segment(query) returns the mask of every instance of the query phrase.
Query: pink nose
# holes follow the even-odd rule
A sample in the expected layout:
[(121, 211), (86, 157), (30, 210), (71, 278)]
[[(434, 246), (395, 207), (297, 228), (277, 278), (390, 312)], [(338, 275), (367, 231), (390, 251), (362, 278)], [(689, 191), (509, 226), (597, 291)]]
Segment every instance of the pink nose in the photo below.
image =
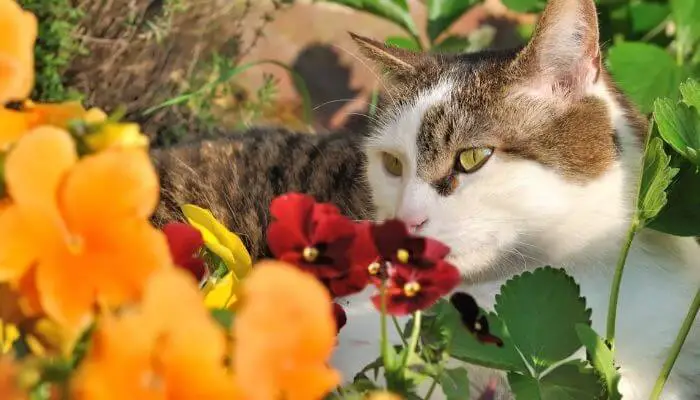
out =
[(419, 217), (415, 218), (408, 218), (404, 219), (404, 221), (409, 230), (414, 231), (421, 229), (426, 224), (428, 220), (427, 217)]

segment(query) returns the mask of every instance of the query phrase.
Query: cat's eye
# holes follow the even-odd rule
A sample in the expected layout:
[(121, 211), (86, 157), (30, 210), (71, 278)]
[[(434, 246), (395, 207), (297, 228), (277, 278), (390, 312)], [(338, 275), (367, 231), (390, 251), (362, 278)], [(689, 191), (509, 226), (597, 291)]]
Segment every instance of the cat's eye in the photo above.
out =
[(382, 162), (385, 170), (391, 175), (398, 177), (402, 175), (402, 164), (400, 160), (396, 157), (390, 153), (382, 152)]
[(493, 153), (493, 149), (489, 147), (475, 147), (477, 148), (472, 148), (461, 151), (458, 155), (456, 165), (456, 169), (461, 172), (468, 173), (476, 171), (486, 163)]

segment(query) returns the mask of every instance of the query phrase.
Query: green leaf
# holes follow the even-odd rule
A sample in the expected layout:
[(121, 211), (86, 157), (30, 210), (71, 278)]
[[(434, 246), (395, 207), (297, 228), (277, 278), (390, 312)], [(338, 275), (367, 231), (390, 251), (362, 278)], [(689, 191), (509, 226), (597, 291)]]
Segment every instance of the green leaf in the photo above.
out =
[(651, 44), (636, 42), (623, 42), (610, 47), (607, 63), (612, 75), (621, 88), (639, 107), (642, 112), (647, 113), (652, 111), (655, 99), (659, 97), (669, 97), (674, 100), (678, 98), (678, 86), (681, 81), (684, 72), (676, 63), (674, 59), (663, 49)]
[(229, 331), (233, 325), (234, 320), (235, 316), (234, 312), (226, 309), (213, 309), (209, 311), (211, 315), (218, 324), (223, 328)]
[(414, 37), (418, 37), (419, 34), (415, 24), (410, 14), (406, 0), (324, 0), (328, 2), (344, 5), (360, 11), (367, 12), (390, 21), (398, 25), (403, 28)]
[(539, 11), (543, 9), (547, 1), (541, 0), (503, 0), (503, 4), (510, 9), (514, 11), (521, 12), (528, 12)]
[[(493, 313), (487, 314), (491, 333), (502, 339), (504, 343), (503, 347), (498, 347), (492, 344), (485, 344), (477, 341), (473, 334), (464, 327), (457, 311), (449, 302), (443, 299), (431, 308), (427, 314), (433, 313), (434, 317), (425, 316), (421, 331), (422, 339), (426, 341), (428, 346), (436, 345), (435, 340), (442, 341), (447, 351), (451, 357), (470, 363), (497, 369), (527, 372), (528, 368), (514, 346), (513, 342), (500, 319)], [(424, 328), (427, 333), (432, 334), (428, 337), (424, 336)]]
[(470, 400), (470, 384), (468, 374), (466, 368), (458, 367), (460, 368), (449, 369), (445, 369), (441, 375), (439, 381), (447, 400)]
[(671, 7), (673, 18), (677, 26), (677, 37), (687, 37), (687, 39), (691, 44), (700, 38), (700, 15), (700, 0), (670, 0)]
[(451, 35), (446, 37), (433, 47), (433, 50), (443, 52), (455, 52), (457, 53), (466, 51), (470, 46), (470, 42), (468, 38), (463, 36)]
[(645, 151), (643, 168), (639, 195), (637, 216), (641, 224), (644, 225), (655, 217), (667, 203), (667, 195), (666, 190), (673, 178), (677, 174), (678, 169), (670, 167), (670, 157), (665, 153), (662, 140), (657, 137), (652, 137), (649, 142)]
[(571, 361), (557, 367), (539, 380), (531, 376), (518, 374), (512, 372), (508, 374), (509, 383), (517, 400), (580, 400), (605, 399), (605, 388), (593, 370), (580, 361)]
[(431, 44), (435, 41), (439, 35), (476, 3), (476, 0), (428, 0), (427, 4), (428, 12), (428, 25), (427, 29)]
[(590, 326), (579, 323), (576, 327), (577, 334), (587, 351), (588, 357), (594, 368), (605, 381), (608, 395), (608, 400), (620, 400), (622, 397), (618, 389), (618, 385), (621, 377), (614, 363), (614, 356), (612, 351)]
[(507, 281), (501, 288), (500, 294), (497, 295), (495, 308), (499, 316), (504, 322), (515, 345), (532, 367), (539, 373), (568, 357), (582, 346), (576, 334), (575, 327), (578, 323), (590, 324), (591, 310), (586, 308), (585, 299), (580, 296), (580, 290), (576, 282), (561, 269), (545, 267), (531, 272), (526, 272)]
[(693, 79), (689, 79), (685, 82), (681, 83), (679, 88), (682, 96), (682, 101), (690, 107), (694, 107), (696, 111), (700, 111), (700, 83)]
[[(654, 105), (654, 117), (661, 137), (676, 151), (693, 163), (700, 166), (700, 115), (695, 107), (690, 107), (685, 103), (676, 103), (666, 98), (661, 98), (656, 101)], [(697, 100), (693, 97), (696, 93), (686, 88), (687, 97), (691, 102)]]
[[(686, 161), (684, 161), (675, 180), (667, 189), (668, 203), (648, 226), (653, 229), (674, 235), (683, 236), (700, 236), (700, 174), (695, 166)], [(680, 155), (676, 156), (680, 159)]]
[(391, 36), (386, 39), (385, 42), (387, 45), (413, 51), (420, 51), (420, 44), (416, 42), (414, 38), (402, 36)]
[(640, 33), (645, 33), (659, 25), (666, 19), (670, 12), (668, 4), (652, 2), (635, 2), (629, 4), (629, 8), (632, 30), (633, 32)]

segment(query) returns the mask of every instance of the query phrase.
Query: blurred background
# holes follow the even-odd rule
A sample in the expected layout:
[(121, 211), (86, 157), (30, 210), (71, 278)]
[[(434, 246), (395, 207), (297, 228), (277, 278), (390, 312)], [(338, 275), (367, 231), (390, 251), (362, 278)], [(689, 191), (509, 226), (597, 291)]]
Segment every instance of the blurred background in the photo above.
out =
[[(110, 112), (124, 106), (129, 119), (140, 123), (156, 145), (167, 145), (191, 138), (240, 129), (255, 124), (279, 124), (311, 133), (365, 129), (378, 89), (377, 71), (365, 63), (347, 32), (351, 31), (406, 48), (450, 52), (478, 51), (482, 49), (514, 47), (526, 43), (545, 1), (539, 0), (129, 0), (20, 0), (24, 7), (34, 11), (41, 21), (37, 57), (39, 73), (33, 98), (45, 101), (81, 100), (88, 106), (98, 106)], [(678, 83), (699, 73), (700, 0), (649, 1), (645, 0), (598, 0), (601, 36), (607, 64), (624, 89), (645, 112), (650, 112), (653, 100), (659, 96), (677, 97)]]

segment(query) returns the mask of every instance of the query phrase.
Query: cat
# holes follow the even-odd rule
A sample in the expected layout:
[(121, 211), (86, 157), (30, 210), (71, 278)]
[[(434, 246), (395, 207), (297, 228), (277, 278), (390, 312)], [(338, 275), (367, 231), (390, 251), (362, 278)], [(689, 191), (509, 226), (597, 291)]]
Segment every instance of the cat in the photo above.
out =
[[(563, 268), (574, 277), (593, 312), (593, 329), (603, 334), (611, 283), (619, 251), (631, 220), (648, 122), (622, 94), (602, 64), (594, 0), (550, 0), (537, 24), (531, 41), (521, 49), (453, 55), (405, 51), (353, 34), (363, 54), (388, 73), (384, 98), (372, 130), (366, 134), (314, 135), (262, 128), (226, 137), (153, 151), (162, 182), (162, 202), (153, 220), (159, 223), (182, 218), (177, 206), (188, 201), (209, 208), (242, 238), (256, 259), (270, 254), (264, 243), (264, 228), (270, 220), (267, 208), (273, 196), (290, 191), (301, 191), (338, 205), (349, 218), (382, 220), (400, 217), (415, 233), (436, 238), (451, 247), (450, 261), (459, 268), (465, 280), (462, 289), (472, 294), (483, 308), (491, 309), (500, 285), (515, 274), (545, 265)], [(631, 247), (622, 284), (617, 321), (616, 354), (622, 377), (619, 388), (625, 399), (647, 399), (700, 281), (700, 248), (694, 240), (643, 229)], [(365, 292), (344, 299), (348, 323), (340, 332), (332, 364), (342, 372), (346, 381), (378, 356), (379, 319)], [(695, 323), (661, 398), (672, 400), (700, 398), (700, 331)], [(469, 375), (477, 394), (489, 376), (500, 376), (500, 397), (510, 398), (503, 373), (472, 367)]]

